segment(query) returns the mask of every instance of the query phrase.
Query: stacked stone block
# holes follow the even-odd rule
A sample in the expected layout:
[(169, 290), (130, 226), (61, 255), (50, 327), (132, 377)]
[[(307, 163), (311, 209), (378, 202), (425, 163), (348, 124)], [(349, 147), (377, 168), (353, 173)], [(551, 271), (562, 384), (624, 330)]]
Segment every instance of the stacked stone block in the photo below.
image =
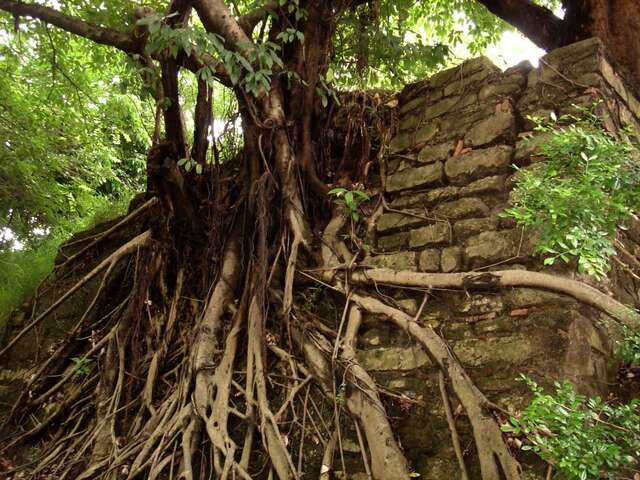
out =
[[(575, 111), (574, 104), (586, 106), (603, 100), (600, 111), (611, 128), (624, 124), (639, 125), (640, 106), (607, 61), (599, 41), (588, 40), (548, 53), (536, 70), (526, 63), (502, 72), (482, 56), (408, 87), (399, 96), (399, 130), (389, 145), (388, 174), (385, 181), (386, 212), (377, 219), (375, 245), (364, 263), (369, 266), (437, 273), (515, 268), (547, 271), (572, 278), (577, 275), (567, 266), (543, 267), (541, 259), (531, 254), (536, 238), (499, 214), (506, 208), (513, 185), (514, 165), (523, 166), (541, 160), (537, 148), (547, 140), (544, 135), (525, 142), (533, 127), (529, 115), (558, 116)], [(437, 328), (480, 388), (494, 401), (508, 409), (521, 408), (528, 400), (526, 388), (515, 380), (522, 372), (549, 386), (555, 380), (570, 379), (585, 393), (604, 394), (611, 379), (611, 342), (597, 321), (600, 314), (568, 297), (544, 291), (520, 288), (496, 292), (429, 291), (418, 322)], [(401, 441), (417, 472), (426, 480), (459, 476), (439, 395), (437, 373), (424, 352), (405, 335), (378, 318), (366, 316), (358, 352), (359, 359), (383, 387), (418, 401), (407, 410), (407, 404), (398, 401), (395, 421)], [(416, 316), (425, 293), (389, 292), (403, 311)], [(544, 467), (531, 463), (525, 478), (544, 478)], [(462, 411), (458, 427), (468, 439), (470, 433)]]

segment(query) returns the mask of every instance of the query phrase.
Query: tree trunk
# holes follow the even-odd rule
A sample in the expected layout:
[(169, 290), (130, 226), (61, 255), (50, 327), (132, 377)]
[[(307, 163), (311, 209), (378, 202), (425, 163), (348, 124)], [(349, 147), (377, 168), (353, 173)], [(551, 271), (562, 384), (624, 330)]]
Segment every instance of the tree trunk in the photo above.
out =
[(548, 8), (537, 5), (533, 0), (476, 0), (493, 13), (518, 29), (539, 47), (548, 51), (591, 37), (597, 37), (602, 40), (618, 69), (625, 72), (629, 79), (635, 84), (635, 88), (640, 92), (640, 37), (637, 33), (640, 26), (640, 0), (563, 0), (562, 4), (565, 11), (564, 19), (557, 18)]
[(566, 11), (565, 21), (566, 25), (566, 36), (563, 40), (564, 45), (590, 37), (597, 37), (601, 39), (618, 68), (622, 68), (630, 78), (634, 78), (635, 87), (640, 91), (640, 37), (638, 30), (640, 23), (640, 0), (572, 0), (564, 2)]

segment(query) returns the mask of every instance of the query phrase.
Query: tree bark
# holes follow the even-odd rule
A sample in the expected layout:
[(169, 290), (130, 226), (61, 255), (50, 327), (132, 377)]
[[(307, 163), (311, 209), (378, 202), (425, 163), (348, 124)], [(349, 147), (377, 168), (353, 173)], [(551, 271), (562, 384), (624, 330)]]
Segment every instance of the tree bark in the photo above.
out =
[(564, 23), (566, 27), (562, 44), (566, 45), (585, 38), (594, 37), (600, 38), (606, 47), (612, 60), (616, 63), (618, 68), (624, 69), (629, 77), (633, 79), (636, 88), (640, 89), (640, 36), (637, 31), (640, 26), (640, 0), (570, 0), (563, 2), (566, 12)]
[(637, 31), (640, 26), (640, 0), (566, 0), (562, 1), (565, 12), (564, 20), (556, 17), (550, 9), (536, 5), (532, 0), (477, 0), (492, 13), (514, 26), (538, 46), (546, 50), (550, 50), (592, 37), (599, 37), (606, 47), (610, 57), (619, 69), (624, 69), (636, 88), (640, 90), (640, 36)]

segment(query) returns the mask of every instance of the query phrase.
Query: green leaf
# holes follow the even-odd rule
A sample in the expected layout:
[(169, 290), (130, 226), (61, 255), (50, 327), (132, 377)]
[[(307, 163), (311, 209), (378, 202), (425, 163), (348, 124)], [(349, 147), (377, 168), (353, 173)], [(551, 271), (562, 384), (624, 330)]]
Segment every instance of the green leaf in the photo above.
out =
[(252, 66), (246, 59), (243, 55), (237, 54), (236, 57), (245, 69), (249, 72), (253, 72), (254, 70)]

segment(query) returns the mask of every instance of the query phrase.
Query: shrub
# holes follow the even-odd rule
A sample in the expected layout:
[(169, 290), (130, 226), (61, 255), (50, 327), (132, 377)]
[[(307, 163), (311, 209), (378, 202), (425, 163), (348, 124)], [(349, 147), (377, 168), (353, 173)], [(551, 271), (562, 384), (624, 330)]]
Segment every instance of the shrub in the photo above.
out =
[(536, 229), (540, 234), (537, 251), (545, 255), (545, 264), (553, 264), (558, 258), (568, 263), (572, 258), (577, 259), (578, 270), (599, 278), (604, 277), (609, 268), (609, 256), (616, 254), (613, 244), (617, 230), (625, 219), (640, 206), (640, 162), (637, 150), (630, 140), (632, 132), (624, 130), (617, 135), (609, 133), (601, 126), (599, 118), (583, 108), (581, 118), (566, 116), (560, 119), (576, 122), (563, 128), (554, 122), (546, 123), (539, 121), (535, 130), (550, 133), (550, 140), (540, 147), (541, 153), (547, 160), (525, 169), (519, 169), (511, 201), (512, 205), (504, 214), (515, 219), (519, 225)]

